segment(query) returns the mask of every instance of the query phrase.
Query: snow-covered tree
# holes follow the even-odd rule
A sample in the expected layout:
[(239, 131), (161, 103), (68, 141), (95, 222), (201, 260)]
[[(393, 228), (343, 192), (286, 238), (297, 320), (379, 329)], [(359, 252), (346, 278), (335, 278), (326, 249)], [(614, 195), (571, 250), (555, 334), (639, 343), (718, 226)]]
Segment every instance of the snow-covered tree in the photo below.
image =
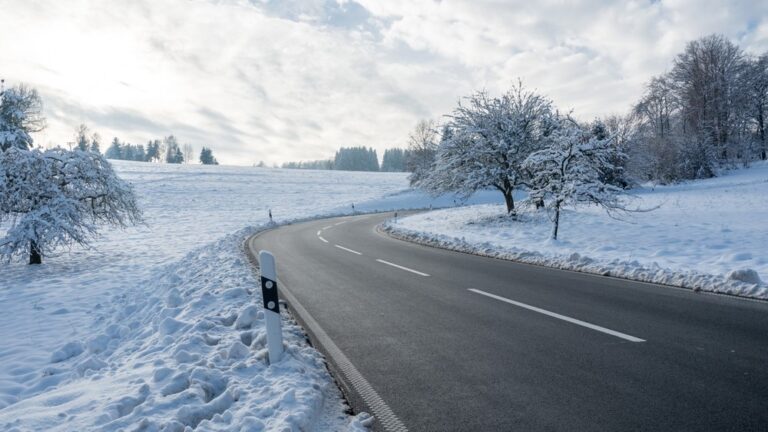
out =
[(625, 171), (627, 163), (628, 156), (622, 149), (622, 144), (621, 136), (617, 134), (612, 136), (610, 132), (607, 122), (597, 118), (590, 126), (590, 132), (593, 137), (598, 140), (604, 140), (611, 137), (612, 156), (608, 159), (613, 169), (605, 169), (601, 178), (606, 183), (623, 188), (627, 188), (630, 184)]
[(218, 165), (218, 162), (214, 156), (211, 149), (206, 147), (203, 147), (200, 154), (199, 161), (204, 165)]
[(144, 146), (141, 144), (139, 144), (134, 146), (134, 156), (132, 160), (139, 161), (141, 162), (146, 161), (146, 156)]
[(146, 154), (145, 155), (146, 159), (145, 160), (149, 162), (159, 161), (161, 152), (160, 153), (160, 148), (161, 142), (158, 140), (150, 140), (147, 144)]
[(29, 264), (40, 264), (43, 257), (62, 247), (85, 246), (98, 235), (98, 226), (102, 224), (123, 227), (141, 222), (141, 213), (131, 186), (116, 175), (111, 166), (100, 154), (89, 151), (54, 149), (44, 151), (11, 148), (0, 153), (0, 223), (9, 223), (7, 233), (0, 240), (0, 256), (7, 261), (20, 256), (29, 256)]
[(81, 151), (88, 151), (90, 147), (89, 134), (89, 128), (84, 124), (80, 124), (75, 130), (75, 148)]
[(45, 120), (42, 114), (42, 101), (36, 90), (23, 85), (19, 85), (6, 89), (2, 89), (4, 82), (0, 82), (0, 152), (13, 147), (23, 149), (31, 149), (33, 140), (31, 134), (43, 130), (45, 126)]
[(417, 184), (435, 195), (453, 191), (466, 197), (480, 189), (495, 188), (503, 194), (509, 214), (515, 214), (513, 194), (515, 189), (526, 183), (527, 176), (522, 164), (531, 153), (544, 147), (552, 130), (556, 124), (556, 117), (551, 101), (543, 96), (527, 90), (519, 83), (499, 98), (491, 97), (485, 92), (478, 92), (468, 98), (455, 109), (448, 124), (451, 136), (440, 143), (432, 170), (426, 178)]
[(119, 159), (126, 160), (131, 160), (129, 161), (137, 160), (136, 150), (136, 146), (133, 145), (129, 143), (125, 143), (122, 147), (122, 152), (121, 156), (123, 156)]
[(529, 155), (523, 164), (533, 175), (529, 183), (529, 201), (536, 202), (544, 201), (554, 214), (552, 238), (557, 239), (562, 206), (583, 203), (597, 204), (610, 212), (623, 210), (619, 197), (623, 189), (605, 182), (606, 173), (616, 169), (611, 162), (615, 156), (616, 148), (611, 144), (612, 138), (601, 139), (589, 131), (585, 130), (569, 119), (563, 119), (560, 126), (552, 133), (548, 146)]
[(91, 142), (89, 150), (96, 153), (100, 153), (101, 136), (98, 133), (94, 132), (91, 137)]
[(184, 162), (184, 156), (179, 146), (178, 141), (173, 135), (170, 135), (164, 139), (165, 150), (165, 162), (173, 164), (180, 164)]
[(122, 145), (118, 138), (114, 137), (110, 145), (107, 149), (105, 153), (105, 158), (110, 159), (123, 159)]

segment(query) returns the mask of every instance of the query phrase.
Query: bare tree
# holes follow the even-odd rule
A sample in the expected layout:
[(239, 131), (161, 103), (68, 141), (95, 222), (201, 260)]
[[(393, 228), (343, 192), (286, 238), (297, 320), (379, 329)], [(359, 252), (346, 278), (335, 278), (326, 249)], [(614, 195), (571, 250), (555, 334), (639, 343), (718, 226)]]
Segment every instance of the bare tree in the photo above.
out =
[(672, 124), (673, 124), (672, 117), (677, 110), (679, 105), (674, 89), (673, 85), (667, 77), (663, 76), (659, 76), (651, 79), (641, 100), (634, 106), (634, 113), (638, 115), (651, 126), (651, 129), (656, 137), (663, 140), (671, 134)]
[(768, 137), (766, 131), (766, 125), (768, 113), (768, 53), (765, 53), (757, 58), (750, 60), (748, 68), (748, 79), (747, 88), (749, 92), (749, 114), (751, 119), (754, 123), (755, 133), (759, 148), (760, 158), (765, 161), (768, 157)]
[(75, 141), (75, 148), (82, 151), (87, 151), (90, 147), (90, 143), (89, 138), (90, 130), (85, 124), (81, 124), (75, 128), (74, 143)]
[(742, 50), (722, 35), (711, 35), (688, 43), (682, 54), (677, 56), (669, 76), (675, 86), (681, 108), (684, 131), (687, 135), (696, 134), (699, 141), (708, 143), (714, 148), (716, 156), (723, 160), (736, 156), (729, 151), (729, 146), (737, 136), (740, 117), (746, 113), (746, 95), (743, 77), (746, 71), (745, 57)]
[(192, 145), (188, 143), (184, 143), (182, 146), (182, 152), (184, 156), (185, 160), (185, 163), (190, 164), (194, 162), (194, 158), (193, 156), (194, 152), (193, 147)]
[(438, 145), (437, 139), (436, 124), (435, 120), (420, 120), (416, 125), (414, 129), (409, 135), (406, 162), (406, 170), (411, 172), (409, 179), (411, 186), (416, 185), (425, 178), (429, 171), (434, 160)]

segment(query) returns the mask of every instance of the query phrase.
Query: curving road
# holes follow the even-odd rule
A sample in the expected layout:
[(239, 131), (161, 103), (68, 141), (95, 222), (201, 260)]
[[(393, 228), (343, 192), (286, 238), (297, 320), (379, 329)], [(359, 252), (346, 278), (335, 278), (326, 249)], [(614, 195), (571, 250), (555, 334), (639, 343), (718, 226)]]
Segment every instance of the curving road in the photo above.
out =
[(328, 359), (343, 385), (350, 387), (353, 408), (378, 414), (378, 430), (447, 431), (565, 430), (570, 431), (667, 430), (738, 431), (768, 430), (768, 303), (696, 293), (690, 291), (497, 260), (420, 246), (388, 237), (375, 229), (378, 224), (393, 215), (389, 213), (329, 219), (285, 226), (251, 238), (247, 244), (252, 251), (267, 249), (275, 254), (281, 287), (289, 292), (289, 303)]

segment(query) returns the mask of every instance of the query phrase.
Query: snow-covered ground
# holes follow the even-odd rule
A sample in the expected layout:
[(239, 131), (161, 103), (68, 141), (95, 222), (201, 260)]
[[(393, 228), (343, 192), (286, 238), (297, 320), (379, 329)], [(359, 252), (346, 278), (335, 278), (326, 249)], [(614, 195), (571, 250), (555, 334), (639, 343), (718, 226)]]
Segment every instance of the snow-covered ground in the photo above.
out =
[[(405, 174), (161, 165), (115, 161), (119, 174), (134, 184), (145, 214), (147, 226), (108, 232), (87, 250), (77, 248), (45, 259), (42, 266), (0, 263), (0, 429), (9, 431), (46, 430), (105, 430), (182, 431), (188, 426), (196, 430), (360, 430), (367, 421), (365, 416), (351, 417), (320, 356), (304, 339), (300, 327), (285, 321), (286, 355), (277, 365), (266, 365), (263, 318), (257, 280), (241, 249), (244, 237), (265, 227), (269, 208), (278, 223), (324, 215), (349, 213), (353, 202), (357, 211), (453, 206), (453, 196), (434, 200), (408, 189)], [(768, 164), (757, 164), (752, 169), (735, 171), (720, 178), (638, 191), (643, 206), (662, 205), (657, 211), (631, 215), (631, 223), (612, 220), (595, 209), (585, 208), (564, 213), (559, 242), (549, 241), (550, 221), (528, 212), (520, 223), (505, 219), (501, 205), (479, 205), (431, 212), (399, 220), (396, 229), (417, 239), (459, 249), (564, 267), (767, 298), (768, 287), (728, 280), (731, 271), (749, 268), (768, 280)], [(477, 195), (469, 203), (500, 202), (500, 194), (491, 191)]]
[(104, 430), (181, 431), (187, 426), (201, 430), (241, 431), (276, 430), (357, 430), (366, 418), (346, 416), (344, 402), (326, 370), (321, 356), (305, 342), (300, 328), (286, 321), (287, 354), (279, 364), (268, 366), (265, 359), (265, 334), (257, 280), (243, 253), (242, 243), (247, 235), (265, 227), (269, 208), (278, 223), (320, 215), (349, 213), (353, 202), (357, 211), (450, 204), (450, 197), (435, 201), (417, 192), (407, 190), (406, 174), (165, 165), (113, 161), (121, 177), (133, 183), (145, 213), (146, 226), (108, 232), (88, 250), (76, 248), (45, 259), (42, 266), (29, 266), (22, 263), (0, 264), (0, 431), (56, 430)]
[[(648, 213), (634, 213), (623, 217), (624, 221), (612, 219), (596, 207), (584, 207), (563, 212), (558, 241), (551, 240), (552, 223), (547, 215), (530, 211), (523, 214), (518, 222), (507, 218), (503, 205), (481, 205), (435, 211), (401, 219), (397, 224), (389, 224), (388, 229), (399, 236), (424, 243), (475, 253), (564, 268), (711, 291), (768, 299), (768, 164), (760, 162), (747, 169), (734, 170), (716, 178), (669, 186), (647, 187), (634, 191), (639, 198), (631, 205), (646, 208), (661, 207)], [(758, 284), (755, 276), (763, 280)]]

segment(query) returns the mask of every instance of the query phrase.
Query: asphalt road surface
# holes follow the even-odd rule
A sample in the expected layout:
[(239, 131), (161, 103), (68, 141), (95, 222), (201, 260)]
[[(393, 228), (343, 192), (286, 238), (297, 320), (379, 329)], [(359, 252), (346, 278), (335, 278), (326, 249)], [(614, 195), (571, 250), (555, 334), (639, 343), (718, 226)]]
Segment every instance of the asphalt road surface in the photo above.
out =
[(686, 290), (522, 264), (431, 248), (397, 240), (375, 230), (392, 213), (321, 220), (282, 227), (249, 239), (251, 250), (267, 249), (276, 256), (279, 280), (364, 378), (409, 431), (507, 431), (512, 430), (611, 431), (638, 430), (768, 431), (768, 303), (691, 292)]

